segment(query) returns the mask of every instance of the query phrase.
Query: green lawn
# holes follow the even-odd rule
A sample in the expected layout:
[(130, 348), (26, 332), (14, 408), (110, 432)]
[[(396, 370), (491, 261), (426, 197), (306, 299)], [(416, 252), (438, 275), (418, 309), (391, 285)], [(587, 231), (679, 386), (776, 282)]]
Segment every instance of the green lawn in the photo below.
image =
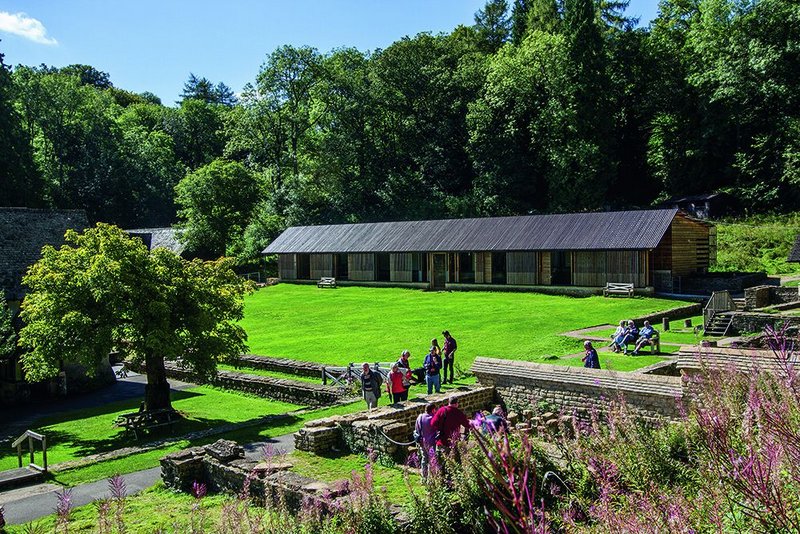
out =
[[(156, 449), (61, 472), (55, 474), (55, 481), (70, 486), (102, 479), (117, 473), (128, 473), (157, 466), (160, 459), (166, 454), (192, 446), (203, 445), (222, 438), (234, 440), (244, 444), (263, 440), (297, 431), (308, 421), (325, 417), (350, 413), (365, 409), (363, 401), (358, 401), (350, 404), (314, 410), (300, 414), (291, 414), (286, 417), (275, 419), (264, 424), (240, 429), (192, 441), (181, 439), (170, 445)], [(231, 392), (226, 395), (236, 395)]]
[[(281, 414), (299, 409), (297, 405), (233, 393), (202, 386), (173, 393), (173, 406), (186, 418), (171, 429), (166, 429), (138, 441), (112, 424), (118, 415), (138, 410), (139, 400), (124, 401), (61, 414), (38, 421), (33, 429), (44, 434), (48, 437), (48, 463), (54, 464), (138, 444), (172, 435), (179, 436), (192, 431), (215, 427), (228, 423), (238, 423), (260, 418), (267, 415)], [(153, 452), (146, 452), (131, 458), (110, 461), (103, 464), (118, 463), (120, 468), (119, 472), (128, 472), (157, 465), (160, 455)], [(0, 449), (0, 470), (16, 467), (16, 453), (10, 449)], [(147, 457), (145, 464), (134, 462)], [(105, 476), (102, 472), (97, 478)]]
[(638, 297), (629, 299), (596, 297), (576, 298), (528, 293), (472, 292), (427, 292), (418, 290), (387, 288), (344, 287), (334, 290), (322, 290), (306, 285), (280, 284), (262, 289), (246, 298), (245, 318), (241, 321), (248, 333), (250, 351), (255, 354), (284, 357), (336, 365), (366, 361), (394, 361), (403, 349), (411, 350), (413, 365), (419, 365), (427, 352), (431, 338), (436, 337), (442, 342), (441, 330), (449, 329), (458, 341), (457, 363), (467, 370), (476, 356), (485, 356), (534, 361), (547, 354), (561, 356), (582, 351), (580, 340), (559, 336), (563, 332), (606, 323), (614, 324), (622, 318), (635, 317), (680, 306), (685, 303), (672, 300)]

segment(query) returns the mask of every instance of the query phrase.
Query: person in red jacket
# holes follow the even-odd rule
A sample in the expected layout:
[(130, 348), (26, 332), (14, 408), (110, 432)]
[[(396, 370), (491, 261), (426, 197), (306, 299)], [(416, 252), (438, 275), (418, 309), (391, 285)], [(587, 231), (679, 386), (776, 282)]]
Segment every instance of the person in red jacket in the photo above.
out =
[(460, 435), (459, 429), (462, 427), (467, 431), (469, 427), (469, 421), (467, 417), (458, 407), (458, 399), (455, 397), (450, 397), (447, 405), (443, 406), (436, 411), (431, 422), (432, 427), (438, 432), (436, 444), (438, 448), (450, 448), (452, 438), (459, 439)]

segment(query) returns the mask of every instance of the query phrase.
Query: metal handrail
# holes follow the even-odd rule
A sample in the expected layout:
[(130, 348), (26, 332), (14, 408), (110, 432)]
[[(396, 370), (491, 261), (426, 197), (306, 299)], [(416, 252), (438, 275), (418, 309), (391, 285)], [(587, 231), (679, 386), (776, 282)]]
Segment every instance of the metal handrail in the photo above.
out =
[[(47, 472), (47, 449), (46, 436), (42, 434), (37, 433), (30, 430), (27, 430), (12, 443), (12, 447), (17, 449), (19, 467), (22, 468), (22, 445), (27, 438), (29, 449), (30, 458), (29, 467), (30, 467), (43, 472)], [(35, 465), (35, 457), (34, 440), (40, 441), (42, 445), (43, 466)]]

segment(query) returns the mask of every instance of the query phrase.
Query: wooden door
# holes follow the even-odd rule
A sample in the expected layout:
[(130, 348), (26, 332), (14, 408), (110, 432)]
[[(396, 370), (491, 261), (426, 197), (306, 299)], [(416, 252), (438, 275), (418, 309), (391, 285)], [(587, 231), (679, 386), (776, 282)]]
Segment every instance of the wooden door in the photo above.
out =
[(443, 253), (433, 254), (433, 264), (432, 289), (437, 290), (441, 290), (445, 289), (448, 271), (447, 260), (447, 255)]

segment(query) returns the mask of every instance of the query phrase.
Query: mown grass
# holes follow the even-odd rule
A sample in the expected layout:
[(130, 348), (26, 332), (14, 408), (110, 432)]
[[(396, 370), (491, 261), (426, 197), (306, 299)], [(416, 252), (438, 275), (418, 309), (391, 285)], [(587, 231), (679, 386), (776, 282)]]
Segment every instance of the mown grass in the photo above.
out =
[(416, 290), (385, 288), (344, 287), (334, 290), (320, 290), (313, 286), (281, 284), (260, 290), (246, 299), (245, 319), (241, 322), (248, 334), (250, 351), (255, 354), (292, 358), (332, 365), (345, 365), (351, 362), (395, 361), (404, 348), (412, 352), (412, 365), (420, 365), (433, 337), (442, 342), (441, 330), (449, 329), (458, 341), (457, 363), (467, 370), (477, 355), (538, 362), (542, 355), (562, 356), (583, 350), (579, 340), (558, 335), (563, 332), (606, 323), (614, 324), (621, 318), (635, 317), (672, 308), (684, 303), (672, 300), (636, 297), (631, 299), (594, 297), (576, 298), (527, 293), (459, 292), (427, 292)]
[[(139, 400), (128, 400), (60, 414), (37, 421), (33, 430), (45, 434), (48, 439), (48, 461), (50, 465), (134, 445), (173, 435), (178, 436), (194, 431), (215, 427), (229, 423), (240, 423), (270, 415), (281, 414), (301, 408), (297, 405), (229, 392), (204, 386), (173, 392), (173, 407), (183, 415), (184, 419), (170, 428), (166, 426), (138, 441), (131, 435), (126, 435), (121, 428), (114, 426), (114, 420), (121, 414), (139, 410)], [(15, 467), (17, 458), (13, 450), (0, 450), (0, 470)]]

